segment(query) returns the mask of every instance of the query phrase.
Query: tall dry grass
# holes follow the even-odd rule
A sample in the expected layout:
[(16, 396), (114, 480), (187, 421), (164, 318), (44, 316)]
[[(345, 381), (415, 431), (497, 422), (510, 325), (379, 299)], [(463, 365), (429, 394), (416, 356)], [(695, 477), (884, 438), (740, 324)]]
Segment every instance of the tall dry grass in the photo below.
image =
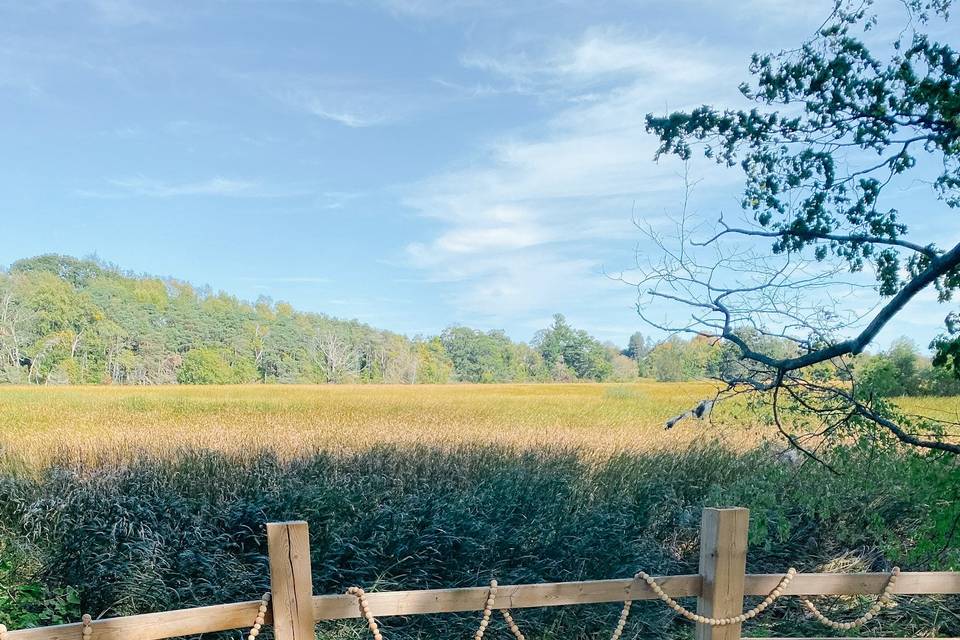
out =
[(321, 450), (359, 450), (382, 444), (427, 444), (446, 446), (493, 444), (533, 449), (547, 443), (554, 446), (580, 448), (607, 455), (614, 452), (682, 449), (705, 437), (722, 439), (738, 449), (752, 448), (760, 439), (760, 431), (749, 420), (717, 427), (695, 422), (665, 433), (664, 421), (712, 394), (708, 383), (642, 383), (627, 385), (570, 384), (563, 385), (321, 386), (121, 387), (0, 387), (0, 446), (38, 464), (66, 451), (89, 456), (123, 457), (128, 452), (148, 452), (162, 457), (175, 448), (189, 447), (234, 452), (268, 449), (285, 458)]

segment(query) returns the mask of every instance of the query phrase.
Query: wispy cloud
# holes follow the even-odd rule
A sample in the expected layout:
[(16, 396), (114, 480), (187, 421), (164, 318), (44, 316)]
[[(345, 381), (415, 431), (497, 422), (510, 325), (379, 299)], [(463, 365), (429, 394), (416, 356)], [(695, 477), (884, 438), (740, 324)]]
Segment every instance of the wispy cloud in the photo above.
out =
[(381, 115), (362, 115), (358, 113), (347, 111), (341, 111), (331, 110), (314, 101), (306, 108), (314, 115), (322, 119), (328, 120), (353, 128), (360, 128), (373, 126), (385, 122), (386, 118)]
[(525, 42), (505, 52), (493, 53), (481, 51), (468, 52), (460, 58), (464, 66), (482, 71), (505, 80), (517, 92), (551, 95), (582, 100), (603, 99), (603, 94), (591, 95), (590, 90), (603, 90), (642, 82), (647, 92), (670, 96), (679, 85), (689, 87), (699, 83), (714, 81), (723, 62), (722, 52), (715, 51), (702, 42), (684, 42), (664, 36), (639, 38), (631, 36), (618, 26), (594, 26), (586, 30), (576, 42)]
[(318, 196), (317, 201), (317, 205), (322, 209), (332, 210), (341, 209), (348, 203), (364, 196), (365, 194), (361, 192), (331, 191), (325, 191)]
[(421, 265), (437, 264), (452, 255), (487, 254), (520, 249), (540, 245), (555, 239), (535, 218), (529, 210), (513, 205), (494, 206), (470, 222), (464, 220), (459, 224), (440, 234), (431, 244), (413, 243), (407, 247), (408, 254)]
[(270, 98), (290, 108), (339, 125), (352, 128), (362, 128), (395, 123), (422, 108), (423, 97), (386, 86), (388, 83), (360, 78), (325, 75), (260, 73), (262, 74), (234, 74), (235, 79), (247, 85), (253, 86)]
[[(436, 175), (412, 187), (405, 202), (423, 216), (439, 222), (433, 239), (408, 245), (408, 260), (436, 280), (458, 283), (452, 300), (461, 311), (487, 316), (543, 314), (544, 309), (600, 304), (629, 306), (634, 294), (603, 275), (603, 261), (615, 246), (623, 251), (620, 260), (627, 263), (636, 237), (630, 214), (635, 206), (647, 223), (660, 224), (682, 195), (682, 179), (677, 165), (653, 163), (655, 142), (643, 127), (646, 112), (661, 111), (669, 98), (673, 108), (726, 99), (725, 84), (735, 91), (734, 68), (722, 53), (676, 40), (632, 37), (618, 28), (594, 27), (572, 42), (503, 52), (473, 52), (463, 57), (463, 64), (524, 93), (548, 97), (557, 108), (541, 125), (489, 140), (478, 159), (465, 168)], [(731, 178), (708, 170), (702, 188), (720, 184)]]
[(255, 182), (218, 177), (192, 182), (171, 183), (143, 177), (131, 177), (133, 178), (114, 179), (107, 181), (111, 188), (107, 190), (77, 190), (77, 195), (90, 198), (144, 197), (155, 198), (166, 198), (186, 196), (239, 196), (256, 195), (255, 189), (259, 185)]
[(473, 10), (478, 10), (486, 12), (511, 7), (514, 3), (507, 0), (377, 0), (377, 4), (394, 14), (419, 18), (459, 18)]
[(319, 276), (280, 276), (274, 277), (252, 276), (250, 277), (238, 277), (237, 280), (245, 282), (258, 283), (300, 284), (319, 284), (328, 283), (332, 281), (329, 277)]

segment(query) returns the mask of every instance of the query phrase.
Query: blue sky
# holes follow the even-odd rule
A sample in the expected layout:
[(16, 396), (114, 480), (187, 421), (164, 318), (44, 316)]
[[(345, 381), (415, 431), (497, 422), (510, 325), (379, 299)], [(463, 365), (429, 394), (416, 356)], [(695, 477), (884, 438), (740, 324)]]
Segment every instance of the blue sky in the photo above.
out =
[[(264, 294), (296, 305), (410, 334), (437, 332), (451, 323), (502, 329), (526, 341), (558, 311), (599, 337), (621, 343), (641, 325), (633, 308), (637, 292), (607, 276), (632, 266), (636, 249), (647, 250), (630, 217), (660, 225), (683, 197), (680, 164), (652, 161), (654, 142), (643, 130), (643, 115), (704, 104), (737, 104), (750, 53), (797, 44), (820, 24), (830, 3), (765, 0), (738, 2), (476, 2), (464, 0), (138, 2), (133, 0), (0, 1), (0, 135), (3, 139), (0, 264), (45, 252), (98, 256), (132, 271), (174, 276), (250, 299)], [(698, 211), (736, 210), (741, 175), (702, 163), (693, 166)], [(917, 302), (883, 337), (909, 334), (924, 344), (939, 329), (943, 313), (929, 296)], [(935, 203), (915, 221), (935, 226), (942, 215)]]

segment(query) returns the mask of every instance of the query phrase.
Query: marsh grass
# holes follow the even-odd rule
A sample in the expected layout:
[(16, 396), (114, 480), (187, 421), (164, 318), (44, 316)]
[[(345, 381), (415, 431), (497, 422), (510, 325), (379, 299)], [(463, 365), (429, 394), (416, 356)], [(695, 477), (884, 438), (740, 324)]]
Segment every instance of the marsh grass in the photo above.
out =
[[(657, 573), (695, 572), (700, 511), (706, 505), (741, 505), (751, 508), (749, 571), (818, 570), (838, 564), (861, 570), (946, 568), (956, 555), (930, 526), (949, 505), (958, 476), (955, 464), (856, 448), (843, 450), (845, 475), (836, 477), (820, 466), (785, 464), (737, 406), (714, 425), (694, 424), (664, 433), (661, 421), (710, 390), (706, 385), (536, 385), (420, 387), (294, 387), (1, 389), (0, 400), (0, 552), (0, 594), (28, 588), (37, 595), (0, 608), (0, 623), (30, 621), (53, 606), (61, 621), (76, 620), (82, 611), (118, 615), (257, 598), (268, 586), (264, 522), (305, 518), (311, 526), (315, 592), (341, 592), (353, 583), (380, 590), (482, 585), (494, 576), (503, 583), (628, 577), (640, 568)], [(619, 607), (612, 605), (518, 611), (516, 617), (531, 638), (602, 637), (612, 629)], [(865, 629), (869, 635), (960, 634), (957, 599), (910, 598)], [(384, 619), (387, 638), (471, 636), (476, 615)], [(689, 637), (692, 629), (656, 603), (639, 603), (625, 637)], [(794, 605), (779, 609), (747, 628), (750, 635), (823, 635)], [(319, 625), (323, 638), (365, 638), (361, 624), (351, 622)], [(861, 598), (830, 603), (836, 615), (865, 605)]]
[(40, 465), (52, 456), (72, 452), (88, 456), (149, 452), (160, 457), (179, 446), (237, 452), (266, 448), (283, 457), (294, 457), (320, 450), (360, 450), (381, 444), (484, 445), (489, 444), (534, 448), (546, 443), (609, 455), (614, 452), (682, 448), (703, 437), (722, 438), (737, 446), (751, 447), (759, 441), (758, 428), (746, 421), (736, 428), (700, 423), (689, 429), (663, 430), (665, 420), (711, 394), (711, 385), (703, 383), (665, 384), (645, 383), (629, 385), (568, 384), (564, 385), (313, 386), (135, 387), (0, 387), (0, 446)]

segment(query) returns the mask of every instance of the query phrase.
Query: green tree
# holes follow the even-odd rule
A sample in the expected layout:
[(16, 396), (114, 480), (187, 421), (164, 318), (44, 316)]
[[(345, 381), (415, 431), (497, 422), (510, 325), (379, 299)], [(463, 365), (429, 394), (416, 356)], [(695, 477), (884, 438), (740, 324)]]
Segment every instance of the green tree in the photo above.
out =
[(416, 382), (430, 384), (443, 384), (449, 382), (453, 375), (453, 364), (446, 352), (443, 344), (439, 336), (427, 339), (419, 339), (415, 341), (415, 349), (417, 357)]
[(585, 331), (572, 328), (562, 314), (555, 314), (553, 323), (549, 328), (539, 331), (534, 340), (534, 345), (540, 352), (547, 366), (553, 366), (556, 379), (563, 379), (567, 370), (580, 379), (601, 381), (606, 379), (613, 373), (612, 356), (605, 346)]
[(632, 334), (629, 339), (627, 348), (623, 352), (624, 355), (638, 363), (642, 361), (651, 350), (652, 346), (642, 333), (638, 331)]
[(513, 360), (514, 356), (513, 344), (502, 331), (485, 332), (460, 326), (446, 328), (441, 334), (440, 339), (446, 353), (453, 365), (454, 374), (457, 380), (464, 382), (483, 383), (512, 381), (515, 372)]
[(650, 351), (646, 359), (650, 374), (659, 381), (681, 381), (699, 379), (715, 375), (720, 356), (720, 347), (704, 337), (695, 337), (689, 340), (684, 340), (678, 336), (673, 336), (655, 345)]
[(203, 347), (190, 350), (184, 357), (177, 375), (178, 383), (185, 384), (207, 385), (212, 384), (230, 384), (235, 382), (234, 372), (220, 349), (207, 347)]
[(922, 384), (921, 369), (925, 363), (915, 343), (906, 338), (901, 338), (893, 343), (889, 349), (872, 356), (868, 356), (855, 370), (855, 380), (858, 385), (858, 393), (865, 398), (873, 395), (882, 397), (906, 395), (914, 395), (920, 393)]

